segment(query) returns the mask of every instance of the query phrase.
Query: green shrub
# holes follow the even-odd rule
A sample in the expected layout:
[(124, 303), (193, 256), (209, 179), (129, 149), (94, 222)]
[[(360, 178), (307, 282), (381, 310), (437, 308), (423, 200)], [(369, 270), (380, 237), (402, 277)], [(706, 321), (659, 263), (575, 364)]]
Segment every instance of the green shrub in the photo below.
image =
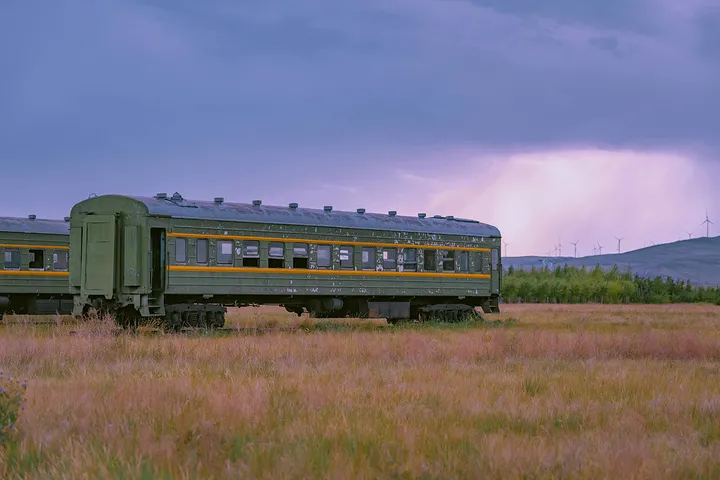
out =
[(24, 409), (25, 395), (28, 384), (24, 381), (22, 382), (0, 371), (0, 444), (7, 442), (16, 430), (16, 425), (20, 411)]

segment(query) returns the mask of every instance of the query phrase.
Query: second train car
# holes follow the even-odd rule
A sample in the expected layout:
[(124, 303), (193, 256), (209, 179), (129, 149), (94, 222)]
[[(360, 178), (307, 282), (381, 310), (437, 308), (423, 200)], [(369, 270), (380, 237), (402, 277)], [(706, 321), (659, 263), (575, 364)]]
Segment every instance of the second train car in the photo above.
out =
[(69, 240), (69, 216), (65, 220), (39, 219), (33, 214), (26, 218), (10, 217), (0, 217), (0, 282), (0, 319), (7, 313), (39, 315), (71, 313), (73, 304), (68, 282)]
[(478, 306), (485, 312), (497, 312), (501, 287), (500, 232), (496, 226), (454, 217), (401, 216), (392, 211), (386, 214), (338, 211), (329, 206), (319, 209), (300, 208), (297, 204), (270, 207), (257, 200), (249, 204), (229, 203), (218, 197), (211, 201), (189, 200), (177, 194), (148, 197), (103, 194), (77, 203), (70, 214), (70, 292), (73, 296), (73, 314), (84, 317), (92, 310), (114, 314), (119, 324), (128, 327), (154, 318), (170, 328), (223, 325), (227, 306), (257, 304), (278, 304), (299, 315), (306, 311), (315, 316), (337, 316), (384, 317), (390, 321), (416, 318), (441, 312), (475, 312)]

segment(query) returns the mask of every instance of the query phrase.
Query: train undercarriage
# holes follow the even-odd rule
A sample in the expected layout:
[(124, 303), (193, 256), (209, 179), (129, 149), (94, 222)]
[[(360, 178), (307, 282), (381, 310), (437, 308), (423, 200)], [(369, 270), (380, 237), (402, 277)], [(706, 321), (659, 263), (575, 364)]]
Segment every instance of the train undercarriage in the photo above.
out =
[(68, 296), (48, 295), (29, 295), (0, 295), (0, 321), (6, 314), (21, 315), (68, 315), (72, 313), (73, 302), (72, 298)]
[(84, 307), (82, 317), (96, 316), (113, 315), (118, 326), (125, 328), (132, 328), (142, 325), (152, 325), (170, 330), (189, 328), (218, 329), (224, 327), (227, 308), (266, 305), (278, 305), (299, 316), (306, 314), (313, 318), (385, 318), (390, 324), (405, 321), (417, 321), (456, 322), (468, 319), (484, 320), (483, 313), (495, 313), (499, 311), (497, 297), (387, 297), (356, 297), (352, 296), (316, 297), (260, 297), (256, 296), (240, 297), (210, 297), (157, 296), (138, 310), (135, 305), (120, 305), (98, 297)]

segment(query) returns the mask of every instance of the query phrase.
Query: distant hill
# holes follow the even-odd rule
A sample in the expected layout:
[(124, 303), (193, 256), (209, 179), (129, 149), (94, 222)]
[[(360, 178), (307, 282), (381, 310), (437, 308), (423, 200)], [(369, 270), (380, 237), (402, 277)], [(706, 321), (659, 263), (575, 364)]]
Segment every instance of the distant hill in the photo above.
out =
[(690, 280), (692, 284), (699, 286), (720, 286), (720, 237), (703, 237), (652, 246), (619, 254), (605, 254), (574, 258), (565, 257), (529, 256), (503, 258), (503, 269), (511, 267), (528, 270), (535, 266), (540, 269), (544, 263), (552, 268), (565, 265), (592, 268), (597, 265), (606, 270), (616, 265), (622, 272), (629, 267), (632, 272), (644, 277), (669, 276), (676, 280)]

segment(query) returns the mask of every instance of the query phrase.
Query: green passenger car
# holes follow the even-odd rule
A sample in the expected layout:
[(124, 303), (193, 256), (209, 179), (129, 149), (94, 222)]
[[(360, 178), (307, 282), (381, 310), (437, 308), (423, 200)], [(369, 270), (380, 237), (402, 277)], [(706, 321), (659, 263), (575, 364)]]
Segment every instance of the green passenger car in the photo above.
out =
[(33, 214), (26, 218), (0, 217), (0, 257), (3, 261), (0, 267), (0, 319), (7, 312), (22, 314), (69, 314), (72, 310), (72, 299), (68, 287), (69, 233), (69, 216), (65, 221), (57, 220), (37, 219)]
[(227, 305), (278, 304), (297, 314), (307, 311), (316, 316), (366, 316), (393, 319), (412, 318), (448, 309), (497, 312), (501, 285), (500, 232), (496, 227), (475, 221), (450, 217), (400, 216), (391, 211), (386, 214), (336, 211), (328, 206), (321, 210), (300, 208), (295, 203), (285, 207), (263, 205), (259, 200), (249, 204), (226, 203), (221, 197), (211, 201), (186, 200), (180, 195), (159, 194), (153, 197), (106, 195), (87, 199), (75, 205), (71, 213), (71, 237), (70, 290), (74, 297), (74, 315), (87, 315), (91, 309), (116, 314), (120, 325), (154, 317), (169, 326), (222, 326)]

